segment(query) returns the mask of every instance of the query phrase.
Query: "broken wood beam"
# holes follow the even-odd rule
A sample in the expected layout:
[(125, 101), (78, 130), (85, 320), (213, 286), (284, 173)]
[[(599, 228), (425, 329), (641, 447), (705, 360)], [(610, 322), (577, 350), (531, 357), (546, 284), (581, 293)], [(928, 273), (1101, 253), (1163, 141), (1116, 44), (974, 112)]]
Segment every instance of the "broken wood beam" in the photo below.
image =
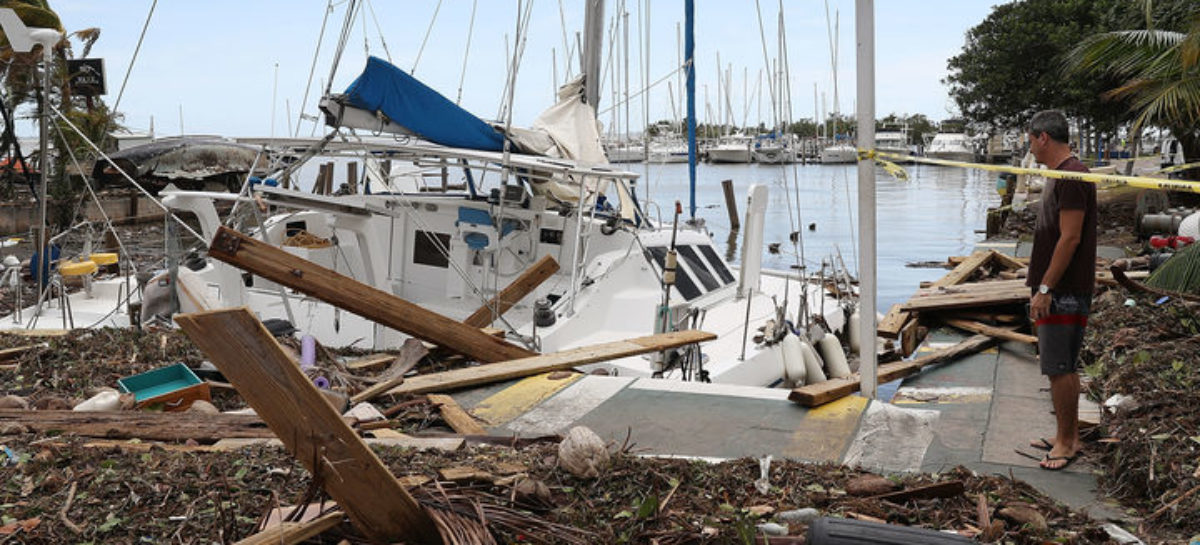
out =
[(911, 317), (911, 313), (900, 310), (902, 305), (894, 304), (877, 327), (877, 335), (884, 338), (894, 339), (898, 338), (901, 331), (904, 327)]
[(17, 424), (37, 433), (59, 432), (88, 437), (119, 439), (135, 439), (169, 441), (184, 441), (191, 439), (200, 442), (211, 442), (226, 438), (272, 438), (276, 436), (258, 416), (249, 415), (207, 414), (187, 412), (164, 413), (160, 412), (130, 411), (97, 412), (62, 410), (6, 410), (0, 410), (0, 428)]
[(235, 545), (296, 545), (316, 536), (341, 524), (345, 515), (339, 511), (332, 511), (309, 521), (301, 522), (282, 522), (277, 525), (263, 530), (235, 543)]
[(387, 394), (420, 394), (450, 391), (480, 384), (486, 384), (548, 372), (568, 369), (581, 365), (659, 351), (695, 343), (711, 341), (717, 337), (713, 333), (695, 330), (685, 330), (593, 345), (521, 359), (410, 377), (402, 384), (388, 391)]
[(14, 347), (12, 348), (0, 349), (0, 362), (5, 362), (17, 359), (25, 354), (47, 345), (43, 343), (34, 344)]
[(449, 395), (437, 394), (429, 394), (427, 397), (430, 403), (438, 406), (443, 420), (457, 433), (465, 435), (486, 435), (487, 431), (475, 418), (468, 413)]
[[(914, 374), (925, 366), (951, 360), (980, 351), (994, 344), (997, 339), (984, 335), (975, 335), (953, 346), (941, 349), (915, 359), (880, 365), (877, 374), (878, 383), (882, 384)], [(834, 379), (794, 389), (789, 396), (790, 400), (804, 407), (816, 407), (859, 391), (861, 387), (860, 374), (856, 373), (841, 379)]]
[(992, 260), (997, 252), (990, 250), (985, 251), (981, 250), (975, 252), (960, 263), (952, 270), (940, 279), (933, 282), (933, 287), (945, 287), (960, 284), (966, 282), (974, 273)]
[(1028, 302), (1031, 292), (1030, 288), (1025, 285), (1025, 280), (1002, 280), (996, 281), (969, 283), (946, 287), (934, 287), (919, 290), (906, 302), (901, 306), (903, 311), (926, 311), (960, 309), (965, 308), (975, 310), (979, 307), (993, 306)]
[(946, 318), (950, 318), (968, 320), (979, 322), (993, 322), (1009, 324), (1016, 323), (1023, 319), (1016, 314), (961, 310), (954, 310), (946, 313), (941, 317)]
[(1028, 267), (1027, 258), (1025, 262), (1018, 258), (993, 250), (992, 260), (996, 263), (1009, 270), (1015, 271)]
[(389, 471), (382, 462), (327, 402), (311, 381), (288, 356), (262, 324), (246, 307), (176, 315), (175, 320), (188, 336), (237, 388), (239, 392), (282, 441), (287, 449), (313, 476), (342, 508), (355, 526), (372, 541), (389, 542), (402, 540), (423, 543), (441, 543), (439, 535), (431, 518)]
[(454, 350), (481, 362), (505, 361), (533, 356), (534, 352), (488, 335), (480, 330), (427, 310), (392, 294), (372, 287), (229, 228), (222, 226), (214, 237), (209, 249), (210, 256), (321, 300), (368, 319), (426, 341)]
[(943, 320), (946, 324), (954, 327), (960, 329), (974, 333), (987, 335), (1001, 340), (1014, 341), (1029, 344), (1038, 344), (1038, 338), (1033, 335), (1019, 333), (1006, 328), (991, 326), (975, 321), (951, 318)]
[(922, 327), (918, 319), (911, 320), (901, 329), (900, 336), (901, 353), (902, 357), (908, 357), (914, 353), (928, 332), (927, 328)]
[(487, 302), (462, 322), (467, 325), (478, 328), (482, 328), (491, 324), (494, 318), (502, 315), (523, 298), (530, 293), (560, 269), (556, 260), (551, 255), (546, 255), (533, 264)]

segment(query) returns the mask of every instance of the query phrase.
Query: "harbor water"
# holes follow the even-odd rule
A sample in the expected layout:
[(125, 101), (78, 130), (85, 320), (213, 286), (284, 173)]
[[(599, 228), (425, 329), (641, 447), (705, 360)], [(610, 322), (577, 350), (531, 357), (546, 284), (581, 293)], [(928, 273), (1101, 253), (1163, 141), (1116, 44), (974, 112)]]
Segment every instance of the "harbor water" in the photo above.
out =
[[(697, 166), (696, 216), (703, 219), (715, 242), (734, 263), (741, 260), (741, 233), (732, 233), (720, 181), (731, 178), (735, 189), (739, 216), (744, 219), (747, 191), (751, 184), (767, 184), (770, 189), (764, 240), (766, 244), (778, 243), (778, 254), (763, 248), (763, 267), (783, 270), (794, 269), (802, 250), (808, 274), (818, 274), (825, 260), (828, 272), (839, 255), (853, 276), (858, 277), (857, 170), (855, 165), (827, 165), (701, 164)], [(881, 169), (876, 169), (877, 215), (877, 308), (884, 313), (891, 305), (907, 300), (923, 280), (935, 280), (948, 272), (941, 268), (913, 267), (909, 264), (932, 261), (943, 262), (950, 256), (969, 254), (983, 237), (987, 208), (999, 206), (1000, 197), (996, 191), (995, 175), (983, 171), (927, 165), (904, 165), (910, 177), (906, 182), (892, 178)], [(623, 164), (623, 168), (644, 174), (639, 183), (639, 198), (649, 197), (648, 214), (669, 221), (675, 199), (682, 201), (685, 217), (688, 213), (688, 173), (687, 164)], [(796, 251), (788, 235), (798, 232)]]

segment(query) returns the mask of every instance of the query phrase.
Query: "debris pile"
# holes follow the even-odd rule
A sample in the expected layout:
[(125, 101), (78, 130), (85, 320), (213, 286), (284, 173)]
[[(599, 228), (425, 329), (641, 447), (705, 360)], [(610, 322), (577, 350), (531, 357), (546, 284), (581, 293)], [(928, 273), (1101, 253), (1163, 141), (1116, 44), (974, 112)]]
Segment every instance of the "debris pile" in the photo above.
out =
[(1195, 409), (1200, 406), (1200, 314), (1193, 305), (1170, 298), (1142, 295), (1126, 299), (1125, 294), (1115, 291), (1096, 299), (1081, 358), (1092, 380), (1089, 394), (1108, 408), (1102, 422), (1105, 438), (1100, 441), (1095, 462), (1105, 470), (1101, 481), (1106, 493), (1143, 512), (1145, 525), (1170, 525), (1190, 534), (1200, 533), (1200, 414)]
[[(375, 447), (375, 452), (421, 504), (454, 527), (483, 513), (497, 542), (560, 543), (749, 543), (764, 535), (801, 536), (816, 517), (830, 516), (952, 531), (1006, 543), (1105, 543), (1108, 538), (1097, 522), (1059, 506), (1024, 483), (997, 476), (979, 476), (960, 468), (941, 475), (881, 477), (838, 466), (779, 461), (772, 464), (765, 492), (754, 486), (760, 475), (759, 460), (745, 459), (716, 464), (676, 459), (650, 459), (617, 452), (603, 478), (576, 478), (562, 467), (554, 444), (540, 443), (519, 448), (479, 447), (450, 451)], [(18, 460), (0, 470), (0, 502), (5, 505), (0, 537), (31, 544), (93, 541), (111, 543), (160, 542), (233, 542), (261, 531), (277, 506), (313, 506), (305, 513), (294, 512), (289, 520), (306, 521), (333, 509), (310, 474), (282, 449), (258, 446), (215, 452), (199, 447), (149, 445), (145, 443), (98, 443), (75, 439), (8, 436), (5, 443)], [(368, 543), (339, 517), (335, 526), (322, 535), (323, 543)], [(490, 542), (470, 539), (462, 543)]]

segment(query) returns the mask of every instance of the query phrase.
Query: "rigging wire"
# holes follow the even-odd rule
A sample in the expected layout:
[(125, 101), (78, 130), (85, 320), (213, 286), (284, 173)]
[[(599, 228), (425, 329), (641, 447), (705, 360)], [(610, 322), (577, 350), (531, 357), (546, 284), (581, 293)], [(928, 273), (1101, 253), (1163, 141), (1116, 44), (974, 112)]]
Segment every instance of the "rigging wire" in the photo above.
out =
[(304, 119), (304, 114), (317, 62), (322, 46), (328, 20), (334, 9), (333, 1), (329, 0), (326, 8), (313, 57), (310, 67), (310, 72), (306, 84), (302, 102), (300, 104), (300, 109), (293, 137), (298, 137), (299, 132)]
[(434, 13), (428, 26), (420, 47), (418, 51), (412, 67), (410, 70), (410, 75), (414, 75), (428, 41), (442, 5), (442, 0), (438, 0)]
[(47, 101), (46, 106), (62, 121), (69, 127), (96, 153), (108, 163), (140, 192), (163, 210), (166, 215), (182, 225), (184, 229), (207, 246), (207, 242), (204, 238), (169, 209), (158, 199), (139, 184), (114, 161), (97, 146), (68, 118), (55, 106)]
[(562, 36), (565, 66), (564, 67), (564, 81), (570, 81), (572, 63), (571, 47), (568, 45), (567, 28), (563, 4), (563, 0), (558, 0), (558, 7), (560, 19), (560, 28)]
[(123, 79), (120, 89), (111, 111), (117, 111), (121, 101), (133, 67), (138, 56), (157, 4), (157, 0), (153, 0), (152, 4), (140, 34), (139, 38)]
[(332, 61), (329, 75), (325, 84), (324, 93), (328, 95), (331, 91), (334, 79), (346, 46), (349, 40), (357, 10), (361, 4), (356, 0), (349, 0), (347, 10)]
[(367, 0), (367, 6), (374, 24), (382, 46), (389, 63), (392, 63), (392, 58), (389, 50), (387, 46), (385, 37), (374, 10), (371, 0)]
[(461, 104), (466, 71), (467, 71), (468, 61), (470, 51), (478, 0), (473, 0), (467, 35), (466, 46), (464, 52), (463, 63), (457, 90), (456, 105)]

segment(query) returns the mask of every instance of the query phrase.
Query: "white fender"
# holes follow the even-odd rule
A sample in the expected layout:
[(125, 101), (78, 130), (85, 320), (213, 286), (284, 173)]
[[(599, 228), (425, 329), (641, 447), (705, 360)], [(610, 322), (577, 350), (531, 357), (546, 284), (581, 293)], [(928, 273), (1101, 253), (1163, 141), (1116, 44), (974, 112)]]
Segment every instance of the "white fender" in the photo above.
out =
[(800, 341), (801, 350), (804, 356), (804, 361), (806, 369), (806, 384), (813, 384), (823, 382), (827, 379), (825, 374), (822, 368), (823, 366), (820, 358), (812, 345), (805, 341)]
[(860, 310), (855, 310), (851, 315), (847, 327), (847, 339), (851, 353), (859, 353), (861, 342)]
[(834, 335), (826, 335), (818, 344), (818, 349), (827, 366), (830, 376), (834, 378), (844, 378), (850, 376), (850, 370), (846, 358), (839, 341)]
[(781, 354), (783, 362), (783, 380), (784, 386), (789, 388), (805, 384), (807, 371), (801, 341), (794, 333), (788, 332), (781, 343)]

